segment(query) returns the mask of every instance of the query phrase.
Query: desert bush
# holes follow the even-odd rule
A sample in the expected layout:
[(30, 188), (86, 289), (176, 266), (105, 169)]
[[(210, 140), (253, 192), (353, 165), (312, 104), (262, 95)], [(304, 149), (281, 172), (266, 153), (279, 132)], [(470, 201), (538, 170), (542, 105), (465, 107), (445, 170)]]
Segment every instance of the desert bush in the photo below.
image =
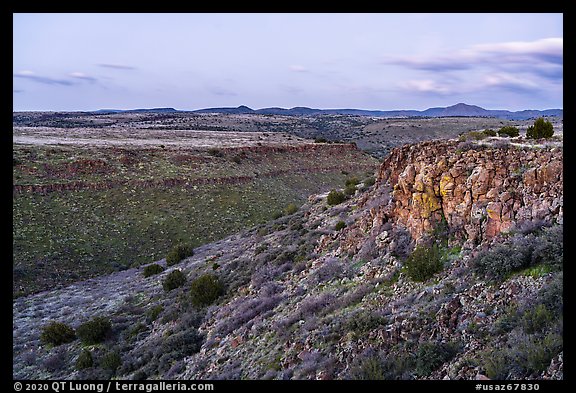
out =
[(335, 301), (336, 297), (333, 293), (322, 293), (317, 296), (310, 296), (305, 299), (301, 302), (297, 312), (300, 316), (301, 319), (306, 319), (313, 315), (320, 315), (322, 311), (328, 308), (333, 301)]
[(194, 251), (192, 246), (188, 244), (178, 244), (170, 250), (166, 257), (166, 262), (169, 267), (179, 262), (185, 258), (189, 257), (194, 255)]
[(493, 349), (484, 353), (481, 357), (486, 374), (490, 379), (522, 379), (527, 377), (534, 373), (540, 373), (546, 370), (550, 364), (551, 360), (561, 352), (563, 348), (563, 343), (562, 336), (554, 332), (552, 332), (544, 336), (532, 335), (528, 335), (524, 333), (511, 334), (508, 343), (507, 347)]
[(504, 126), (499, 129), (498, 134), (499, 136), (504, 137), (515, 137), (519, 136), (519, 130), (517, 127), (511, 126)]
[(479, 131), (470, 131), (465, 134), (466, 140), (480, 140), (485, 139), (489, 136), (487, 133)]
[(292, 264), (289, 263), (278, 266), (271, 264), (266, 265), (261, 267), (254, 272), (251, 277), (251, 283), (255, 288), (259, 288), (263, 285), (268, 282), (272, 282), (278, 279), (281, 275), (287, 271), (285, 267), (291, 268)]
[(229, 334), (240, 327), (246, 325), (255, 318), (274, 308), (281, 302), (282, 298), (281, 296), (273, 296), (269, 297), (263, 296), (261, 297), (245, 300), (246, 299), (241, 299), (234, 304), (234, 310), (231, 316), (220, 321), (216, 326), (215, 331), (224, 336)]
[(470, 150), (476, 149), (478, 146), (477, 144), (471, 141), (467, 140), (464, 140), (459, 142), (456, 149), (456, 153), (459, 153), (464, 152)]
[(115, 351), (112, 351), (108, 352), (101, 358), (99, 363), (102, 368), (109, 370), (114, 371), (119, 368), (122, 364), (122, 360), (119, 354)]
[(143, 276), (146, 278), (160, 273), (164, 271), (163, 267), (157, 264), (146, 265), (143, 271)]
[(347, 185), (344, 190), (344, 194), (350, 196), (354, 195), (356, 192), (356, 185), (352, 184), (348, 185)]
[(284, 210), (284, 214), (287, 215), (291, 215), (297, 212), (298, 210), (298, 206), (293, 203), (290, 203)]
[(63, 370), (66, 366), (68, 359), (67, 352), (59, 347), (58, 349), (49, 354), (43, 361), (43, 365), (45, 369), (53, 373)]
[(338, 231), (339, 231), (346, 227), (346, 223), (343, 221), (338, 221), (335, 226), (335, 230)]
[(321, 266), (310, 275), (310, 280), (315, 283), (320, 283), (329, 281), (344, 274), (345, 272), (345, 268), (344, 264), (340, 262), (337, 258), (328, 258)]
[(112, 326), (110, 320), (107, 318), (98, 316), (100, 317), (95, 317), (79, 326), (77, 330), (77, 334), (80, 339), (84, 344), (88, 345), (92, 345), (97, 344), (103, 342), (111, 331)]
[(555, 270), (561, 269), (563, 261), (563, 225), (558, 225), (548, 228), (544, 228), (539, 232), (531, 233), (527, 235), (519, 234), (514, 235), (505, 242), (480, 251), (476, 257), (472, 259), (472, 266), (477, 273), (491, 279), (498, 280), (502, 280), (506, 278), (513, 272), (521, 270), (528, 267), (540, 264), (544, 264), (549, 266)]
[(364, 183), (364, 187), (370, 187), (374, 185), (376, 181), (374, 177), (372, 176), (367, 178), (366, 178), (363, 183)]
[(356, 362), (351, 368), (349, 375), (350, 379), (355, 380), (383, 380), (387, 379), (386, 371), (384, 368), (383, 361), (380, 356), (376, 355), (366, 356), (361, 359), (362, 360)]
[(548, 368), (553, 357), (554, 357), (563, 350), (563, 337), (555, 333), (551, 333), (541, 338), (534, 335), (521, 342), (519, 346), (520, 353), (519, 360), (520, 365), (524, 366), (527, 374), (544, 371)]
[(355, 186), (359, 184), (360, 182), (360, 181), (357, 177), (353, 177), (351, 178), (350, 178), (345, 181), (345, 185), (346, 187), (351, 186)]
[(146, 312), (146, 321), (147, 323), (151, 323), (155, 321), (164, 309), (163, 305), (159, 304), (157, 305), (152, 307), (148, 310)]
[(164, 340), (156, 355), (159, 363), (159, 368), (161, 371), (165, 371), (169, 370), (174, 362), (180, 360), (185, 357), (195, 354), (200, 350), (203, 340), (203, 336), (198, 333), (196, 329), (187, 329), (187, 330), (176, 333), (169, 336)]
[(206, 274), (199, 277), (192, 282), (190, 291), (191, 301), (194, 306), (203, 307), (212, 304), (224, 292), (224, 288), (218, 277), (212, 274)]
[(483, 353), (482, 357), (481, 357), (486, 374), (490, 379), (505, 380), (508, 376), (510, 372), (511, 366), (512, 366), (508, 355), (508, 351), (497, 350), (493, 350)]
[(93, 358), (91, 353), (88, 349), (83, 349), (78, 357), (76, 362), (75, 365), (76, 370), (81, 370), (92, 367), (94, 362), (93, 363)]
[(144, 333), (148, 331), (147, 327), (144, 323), (140, 322), (131, 327), (128, 331), (127, 333), (127, 337), (130, 341), (136, 338), (142, 333)]
[(537, 295), (537, 298), (540, 303), (546, 306), (546, 308), (554, 313), (558, 316), (561, 316), (563, 313), (563, 272), (558, 272), (552, 280), (541, 288)]
[(48, 344), (56, 346), (74, 341), (76, 339), (76, 335), (74, 329), (67, 325), (63, 323), (54, 321), (43, 327), (40, 335), (40, 339), (44, 344)]
[(529, 334), (536, 333), (541, 331), (547, 328), (554, 322), (555, 318), (554, 314), (549, 310), (548, 310), (544, 304), (538, 304), (537, 306), (531, 309), (527, 309), (522, 318), (521, 322), (525, 332)]
[(341, 203), (345, 201), (347, 196), (343, 193), (335, 190), (331, 190), (327, 197), (327, 203), (330, 205), (336, 205)]
[(346, 330), (356, 333), (360, 335), (363, 335), (386, 324), (387, 320), (384, 316), (380, 315), (368, 310), (363, 310), (365, 311), (355, 313), (348, 319), (345, 325)]
[(425, 281), (442, 270), (443, 266), (442, 258), (439, 246), (437, 244), (433, 244), (429, 247), (420, 245), (416, 247), (410, 256), (404, 261), (404, 266), (406, 273), (412, 280), (420, 282)]
[(541, 117), (535, 120), (534, 125), (528, 127), (526, 134), (526, 137), (530, 139), (550, 138), (553, 136), (554, 132), (552, 123), (547, 120), (543, 120), (545, 119)]
[(386, 356), (378, 352), (372, 348), (369, 348), (357, 356), (356, 356), (351, 366), (347, 377), (353, 380), (386, 380), (409, 379), (414, 366), (413, 360), (407, 351), (398, 351), (394, 353), (390, 353)]
[(497, 132), (491, 129), (486, 129), (483, 131), (483, 135), (484, 134), (487, 136), (495, 137), (497, 134)]
[(177, 288), (183, 286), (186, 281), (186, 276), (182, 271), (178, 270), (174, 270), (168, 274), (162, 283), (163, 287), (165, 291), (170, 291)]
[(492, 141), (491, 146), (492, 148), (499, 149), (506, 149), (510, 147), (510, 141), (506, 139), (500, 139)]
[(222, 157), (224, 156), (223, 152), (219, 149), (215, 148), (211, 148), (209, 149), (208, 150), (208, 154), (214, 157)]
[(495, 280), (504, 280), (511, 272), (520, 270), (530, 265), (532, 244), (523, 237), (516, 237), (516, 241), (507, 242), (502, 244), (498, 244), (489, 248), (481, 250), (472, 261), (472, 265), (475, 272), (487, 278)]
[(328, 140), (325, 138), (321, 137), (317, 137), (316, 139), (315, 137), (314, 143), (328, 143)]
[(555, 225), (555, 226), (544, 228), (534, 243), (531, 258), (531, 264), (544, 263), (556, 269), (561, 269), (563, 264), (563, 225)]
[(458, 350), (458, 343), (453, 343), (425, 342), (418, 346), (418, 349), (416, 353), (416, 366), (415, 370), (418, 375), (422, 376), (426, 376), (440, 367), (440, 366), (454, 357)]

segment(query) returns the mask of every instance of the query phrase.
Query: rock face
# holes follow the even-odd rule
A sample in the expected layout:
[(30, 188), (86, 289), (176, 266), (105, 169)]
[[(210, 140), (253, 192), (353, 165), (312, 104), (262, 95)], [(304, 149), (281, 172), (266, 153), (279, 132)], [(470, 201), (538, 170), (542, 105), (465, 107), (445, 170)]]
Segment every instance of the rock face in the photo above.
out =
[[(562, 223), (563, 213), (563, 150), (556, 148), (536, 148), (509, 146), (502, 148), (490, 148), (479, 145), (471, 149), (463, 150), (457, 141), (429, 141), (417, 144), (403, 146), (393, 150), (391, 155), (383, 162), (378, 177), (379, 186), (389, 185), (392, 189), (390, 204), (377, 206), (371, 209), (371, 220), (376, 226), (392, 221), (405, 227), (415, 240), (444, 220), (452, 231), (459, 237), (475, 244), (491, 239), (499, 233), (509, 230), (516, 222), (538, 220)], [(361, 204), (369, 204), (373, 195), (367, 195)]]

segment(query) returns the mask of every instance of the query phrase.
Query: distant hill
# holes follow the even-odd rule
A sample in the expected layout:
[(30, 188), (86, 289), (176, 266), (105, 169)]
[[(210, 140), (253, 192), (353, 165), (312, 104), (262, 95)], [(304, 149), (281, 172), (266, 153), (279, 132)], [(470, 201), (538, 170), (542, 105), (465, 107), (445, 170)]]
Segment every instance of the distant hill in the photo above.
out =
[(112, 109), (102, 109), (91, 112), (93, 113), (99, 114), (116, 113), (167, 113), (178, 112), (178, 110), (171, 108), (141, 108), (137, 109), (124, 110)]
[[(414, 110), (391, 110), (387, 111), (379, 110), (347, 109), (320, 109), (304, 107), (294, 107), (289, 109), (277, 107), (273, 107), (258, 109), (253, 109), (247, 106), (206, 108), (185, 112), (200, 113), (245, 114), (285, 115), (290, 116), (343, 115), (353, 115), (396, 118), (407, 117), (488, 117), (512, 120), (522, 120), (544, 116), (563, 117), (563, 109), (531, 110), (514, 111), (502, 110), (488, 110), (478, 106), (461, 103), (447, 107), (433, 107), (422, 111)], [(155, 113), (180, 112), (173, 108), (153, 108), (149, 109), (117, 110), (113, 109), (102, 109), (92, 113)]]
[(504, 110), (488, 110), (478, 106), (459, 103), (455, 105), (447, 107), (439, 107), (429, 108), (423, 111), (413, 110), (393, 110), (389, 111), (375, 110), (351, 109), (319, 109), (304, 107), (296, 107), (288, 109), (284, 108), (274, 107), (258, 109), (254, 110), (246, 106), (240, 106), (236, 108), (212, 108), (196, 110), (191, 112), (198, 113), (228, 113), (243, 114), (247, 113), (280, 115), (295, 116), (308, 116), (332, 114), (337, 115), (356, 115), (380, 117), (492, 117), (513, 120), (521, 120), (543, 116), (563, 116), (563, 109), (533, 110), (512, 111)]

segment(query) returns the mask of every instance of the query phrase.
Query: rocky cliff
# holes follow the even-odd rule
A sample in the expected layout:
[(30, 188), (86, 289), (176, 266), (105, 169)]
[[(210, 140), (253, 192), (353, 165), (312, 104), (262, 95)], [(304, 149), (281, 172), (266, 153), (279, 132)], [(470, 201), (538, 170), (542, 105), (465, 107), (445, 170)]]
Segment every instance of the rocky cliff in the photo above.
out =
[[(430, 141), (396, 148), (384, 161), (378, 174), (378, 187), (361, 199), (358, 205), (369, 209), (369, 217), (358, 224), (364, 230), (370, 229), (377, 234), (383, 225), (389, 221), (406, 228), (415, 240), (445, 220), (453, 235), (473, 246), (511, 229), (518, 222), (537, 221), (563, 223), (563, 149), (557, 146), (511, 145), (497, 141), (474, 144), (451, 141)], [(391, 189), (389, 203), (374, 205), (374, 200), (386, 186)]]

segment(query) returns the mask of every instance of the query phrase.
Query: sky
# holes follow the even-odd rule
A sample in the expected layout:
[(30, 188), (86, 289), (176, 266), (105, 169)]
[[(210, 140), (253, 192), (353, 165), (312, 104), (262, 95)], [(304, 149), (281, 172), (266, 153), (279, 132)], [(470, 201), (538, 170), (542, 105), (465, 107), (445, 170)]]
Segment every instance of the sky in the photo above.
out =
[(445, 107), (461, 102), (486, 108), (515, 110), (563, 108), (563, 15), (548, 13), (457, 14), (315, 13), (214, 13), (170, 14), (166, 13), (76, 14), (13, 14), (13, 110), (77, 111), (169, 107), (184, 110), (245, 105), (255, 109), (270, 107), (350, 108), (380, 110), (409, 109), (423, 110), (432, 107)]

